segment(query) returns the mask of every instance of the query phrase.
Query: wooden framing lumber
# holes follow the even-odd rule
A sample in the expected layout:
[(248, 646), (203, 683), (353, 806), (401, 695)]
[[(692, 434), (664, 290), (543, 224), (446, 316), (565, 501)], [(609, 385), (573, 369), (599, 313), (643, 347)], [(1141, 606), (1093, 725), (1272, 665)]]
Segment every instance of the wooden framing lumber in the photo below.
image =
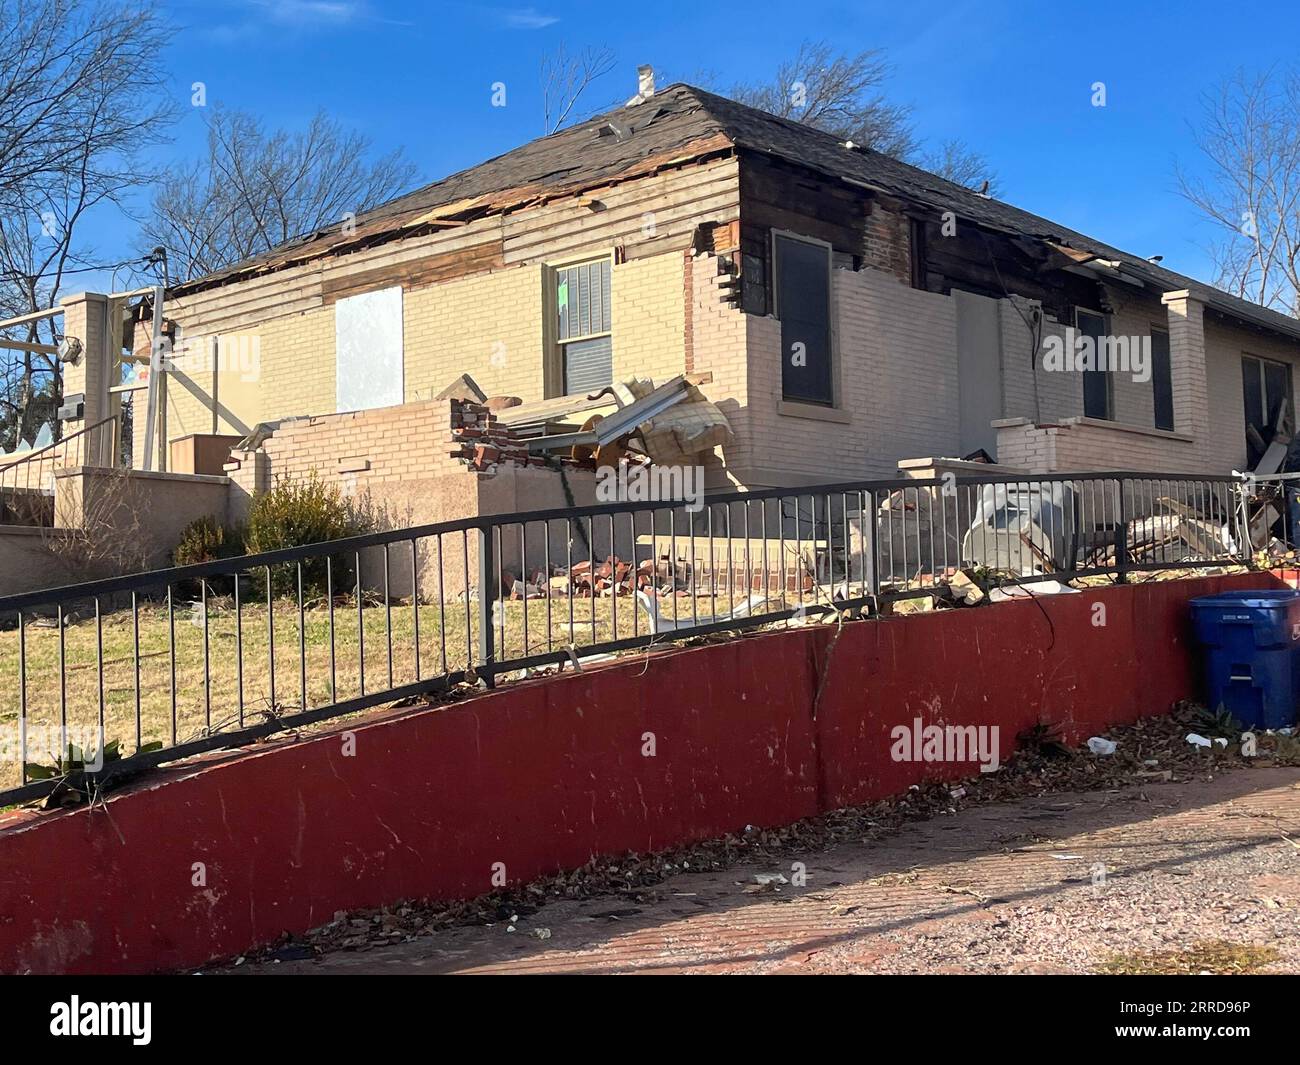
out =
[(30, 342), (0, 339), (0, 350), (26, 351), (52, 355), (57, 355), (59, 348), (53, 345)]

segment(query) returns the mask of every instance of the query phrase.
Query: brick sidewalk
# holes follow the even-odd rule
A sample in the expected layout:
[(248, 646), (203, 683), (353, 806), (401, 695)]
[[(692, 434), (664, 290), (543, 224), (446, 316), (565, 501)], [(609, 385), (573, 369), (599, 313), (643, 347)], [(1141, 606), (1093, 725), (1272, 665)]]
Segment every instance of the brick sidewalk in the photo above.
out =
[[(616, 897), (549, 903), (507, 931), (507, 925), (457, 928), (393, 945), (330, 953), (319, 959), (244, 964), (238, 973), (780, 973), (1091, 972), (1113, 953), (1184, 949), (1211, 940), (1273, 947), (1280, 957), (1264, 971), (1300, 972), (1300, 769), (1261, 769), (1230, 772), (1212, 780), (1043, 797), (975, 808), (909, 826), (892, 838), (798, 856), (806, 866), (807, 886), (761, 887), (756, 874), (794, 875), (793, 863), (679, 875), (638, 894), (649, 902)], [(1105, 883), (1093, 885), (1094, 872), (1104, 869)]]

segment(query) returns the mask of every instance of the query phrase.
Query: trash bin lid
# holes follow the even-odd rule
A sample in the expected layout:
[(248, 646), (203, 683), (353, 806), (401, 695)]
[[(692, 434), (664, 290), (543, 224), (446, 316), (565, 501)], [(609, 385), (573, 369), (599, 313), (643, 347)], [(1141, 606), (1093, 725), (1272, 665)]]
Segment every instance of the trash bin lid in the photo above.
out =
[(1270, 609), (1285, 608), (1300, 600), (1300, 590), (1288, 589), (1268, 589), (1221, 593), (1196, 598), (1190, 601), (1191, 607), (1251, 608)]

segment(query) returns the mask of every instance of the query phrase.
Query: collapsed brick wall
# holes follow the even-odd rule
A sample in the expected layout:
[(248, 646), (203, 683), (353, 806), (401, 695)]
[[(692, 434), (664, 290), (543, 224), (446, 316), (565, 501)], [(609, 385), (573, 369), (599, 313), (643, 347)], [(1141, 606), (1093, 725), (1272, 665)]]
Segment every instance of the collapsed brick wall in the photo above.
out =
[(467, 400), (452, 400), (449, 415), (451, 439), (460, 446), (448, 454), (451, 459), (458, 460), (470, 469), (481, 474), (494, 474), (501, 464), (537, 467), (554, 467), (558, 464), (577, 466), (581, 464), (575, 459), (558, 456), (551, 457), (530, 453), (525, 440), (514, 430), (502, 424), (490, 407)]
[[(264, 492), (278, 481), (305, 481), (313, 476), (354, 502), (381, 529), (397, 529), (478, 515), (480, 508), (478, 477), (449, 455), (452, 434), (450, 422), (451, 403), (431, 400), (399, 406), (284, 421), (253, 451), (234, 449), (225, 470), (232, 481), (230, 512), (233, 521), (245, 518), (254, 495)], [(413, 585), (406, 553), (394, 551), (389, 575), (390, 589), (396, 595), (408, 595)], [(462, 590), (463, 578), (456, 582), (442, 580), (431, 560), (420, 557), (420, 582), (425, 589), (447, 588), (449, 597)], [(382, 580), (383, 558), (374, 550), (365, 561), (366, 583), (372, 587)]]
[[(225, 470), (231, 481), (230, 520), (244, 520), (253, 496), (270, 488), (278, 479), (305, 480), (313, 476), (355, 501), (380, 529), (398, 529), (499, 513), (541, 509), (594, 502), (594, 474), (579, 461), (530, 456), (519, 434), (500, 423), (486, 405), (464, 400), (430, 400), (393, 407), (284, 421), (254, 450), (233, 449)], [(420, 595), (452, 602), (469, 594), (465, 573), (476, 576), (477, 548), (472, 536), (465, 543), (458, 534), (440, 558), (436, 539), (425, 536), (416, 547)], [(415, 586), (408, 551), (392, 550), (385, 578), (383, 548), (363, 552), (363, 578), (368, 587), (378, 588), (385, 579), (393, 596), (409, 596)], [(543, 534), (541, 526), (529, 529), (529, 542)], [(502, 561), (512, 563), (513, 542)], [(609, 550), (602, 540), (597, 550)]]
[[(553, 466), (557, 460), (530, 454), (523, 438), (516, 431), (502, 424), (490, 407), (469, 400), (428, 400), (372, 410), (294, 419), (282, 423), (260, 444), (266, 468), (259, 479), (268, 484), (278, 478), (305, 479), (315, 475), (324, 481), (339, 481), (351, 494), (369, 487), (424, 477), (452, 474), (466, 469), (490, 476), (502, 465)], [(253, 453), (236, 449), (232, 451), (231, 476), (245, 481)], [(563, 457), (557, 461), (576, 466), (576, 461)]]

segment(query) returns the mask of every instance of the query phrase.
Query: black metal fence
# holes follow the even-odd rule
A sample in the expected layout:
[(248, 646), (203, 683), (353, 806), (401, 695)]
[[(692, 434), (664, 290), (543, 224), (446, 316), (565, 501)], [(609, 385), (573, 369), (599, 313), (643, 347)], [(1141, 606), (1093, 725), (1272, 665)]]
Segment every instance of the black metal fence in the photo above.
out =
[(48, 794), (70, 771), (102, 777), (252, 740), (277, 731), (429, 694), (463, 683), (491, 687), (503, 678), (686, 637), (835, 613), (865, 616), (899, 600), (941, 594), (958, 570), (976, 574), (986, 586), (1108, 574), (1121, 581), (1138, 571), (1247, 562), (1241, 534), (1240, 478), (1104, 473), (1049, 476), (875, 481), (710, 496), (693, 511), (681, 502), (628, 502), (459, 520), (0, 598), (0, 805)]

